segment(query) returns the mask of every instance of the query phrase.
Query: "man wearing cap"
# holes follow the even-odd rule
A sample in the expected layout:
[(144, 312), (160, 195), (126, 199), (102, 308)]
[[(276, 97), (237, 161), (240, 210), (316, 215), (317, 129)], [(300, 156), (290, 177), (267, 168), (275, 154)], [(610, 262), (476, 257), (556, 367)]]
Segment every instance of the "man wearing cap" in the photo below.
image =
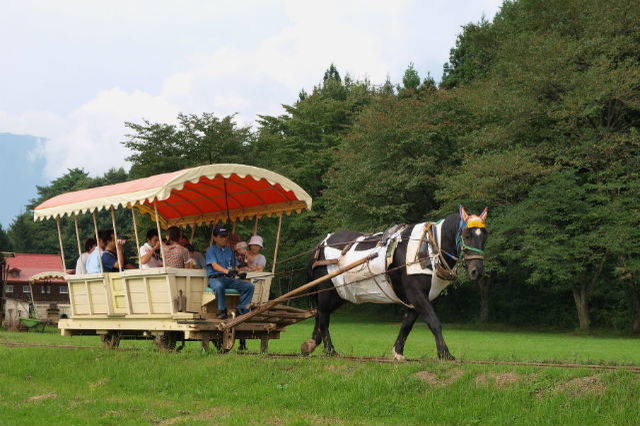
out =
[(205, 256), (209, 287), (213, 290), (218, 304), (218, 311), (217, 318), (222, 319), (228, 318), (225, 300), (225, 289), (229, 288), (237, 290), (240, 294), (240, 298), (238, 308), (238, 314), (243, 314), (249, 312), (248, 306), (253, 296), (254, 290), (253, 284), (235, 278), (238, 274), (236, 267), (236, 261), (232, 249), (227, 246), (228, 230), (222, 226), (216, 226), (213, 233), (214, 237), (214, 244), (207, 249)]

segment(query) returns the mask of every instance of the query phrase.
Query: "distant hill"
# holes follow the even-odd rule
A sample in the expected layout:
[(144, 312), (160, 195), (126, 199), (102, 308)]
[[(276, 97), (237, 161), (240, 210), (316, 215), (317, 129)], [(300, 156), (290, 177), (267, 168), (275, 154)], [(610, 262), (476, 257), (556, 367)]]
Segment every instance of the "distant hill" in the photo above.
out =
[(29, 152), (34, 150), (39, 138), (28, 135), (16, 135), (8, 133), (0, 133), (0, 219), (3, 229), (7, 230), (15, 217), (23, 211), (28, 201), (36, 196), (36, 185), (44, 185), (48, 182), (43, 173), (45, 162), (43, 158), (30, 158)]

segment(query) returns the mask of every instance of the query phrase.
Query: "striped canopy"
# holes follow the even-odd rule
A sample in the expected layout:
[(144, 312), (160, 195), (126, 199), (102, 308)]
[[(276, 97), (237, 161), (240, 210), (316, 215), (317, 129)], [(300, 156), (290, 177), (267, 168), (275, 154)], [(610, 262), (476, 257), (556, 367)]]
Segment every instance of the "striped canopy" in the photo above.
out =
[(147, 177), (131, 181), (62, 194), (45, 201), (34, 209), (34, 221), (120, 207), (137, 208), (143, 213), (150, 214), (155, 220), (155, 207), (157, 207), (159, 221), (165, 227), (173, 225), (180, 226), (206, 223), (227, 220), (241, 220), (258, 216), (298, 212), (311, 209), (312, 199), (305, 191), (292, 181), (278, 174), (262, 168), (238, 164), (214, 164)]

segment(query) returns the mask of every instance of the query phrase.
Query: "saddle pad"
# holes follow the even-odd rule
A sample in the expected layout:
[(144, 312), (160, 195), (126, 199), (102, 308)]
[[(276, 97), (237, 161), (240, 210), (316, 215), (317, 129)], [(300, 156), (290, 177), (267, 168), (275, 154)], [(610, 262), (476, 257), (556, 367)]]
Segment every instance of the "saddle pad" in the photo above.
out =
[[(366, 257), (375, 252), (379, 255), (370, 261), (332, 278), (333, 283), (339, 296), (343, 299), (357, 304), (366, 302), (387, 304), (392, 303), (401, 303), (394, 291), (386, 275), (388, 249), (394, 250), (403, 229), (399, 229), (388, 239), (385, 245), (381, 244), (368, 250), (355, 251), (357, 244), (353, 244), (343, 256), (341, 250), (330, 247), (324, 247), (324, 258), (329, 259), (339, 259), (338, 264), (326, 265), (329, 273), (334, 272), (341, 268)], [(365, 240), (365, 235), (355, 240), (360, 241)], [(331, 236), (329, 234), (323, 243)]]

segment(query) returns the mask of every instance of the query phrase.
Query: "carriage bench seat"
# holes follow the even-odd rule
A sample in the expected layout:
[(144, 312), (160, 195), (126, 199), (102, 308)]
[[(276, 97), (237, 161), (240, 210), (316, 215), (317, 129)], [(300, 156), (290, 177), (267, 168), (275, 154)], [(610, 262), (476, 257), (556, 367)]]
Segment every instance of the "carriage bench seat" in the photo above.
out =
[[(225, 295), (239, 295), (240, 293), (238, 290), (234, 289), (225, 289)], [(213, 293), (213, 291), (211, 288), (207, 287), (205, 290), (206, 293)], [(215, 295), (214, 298), (215, 300)]]

